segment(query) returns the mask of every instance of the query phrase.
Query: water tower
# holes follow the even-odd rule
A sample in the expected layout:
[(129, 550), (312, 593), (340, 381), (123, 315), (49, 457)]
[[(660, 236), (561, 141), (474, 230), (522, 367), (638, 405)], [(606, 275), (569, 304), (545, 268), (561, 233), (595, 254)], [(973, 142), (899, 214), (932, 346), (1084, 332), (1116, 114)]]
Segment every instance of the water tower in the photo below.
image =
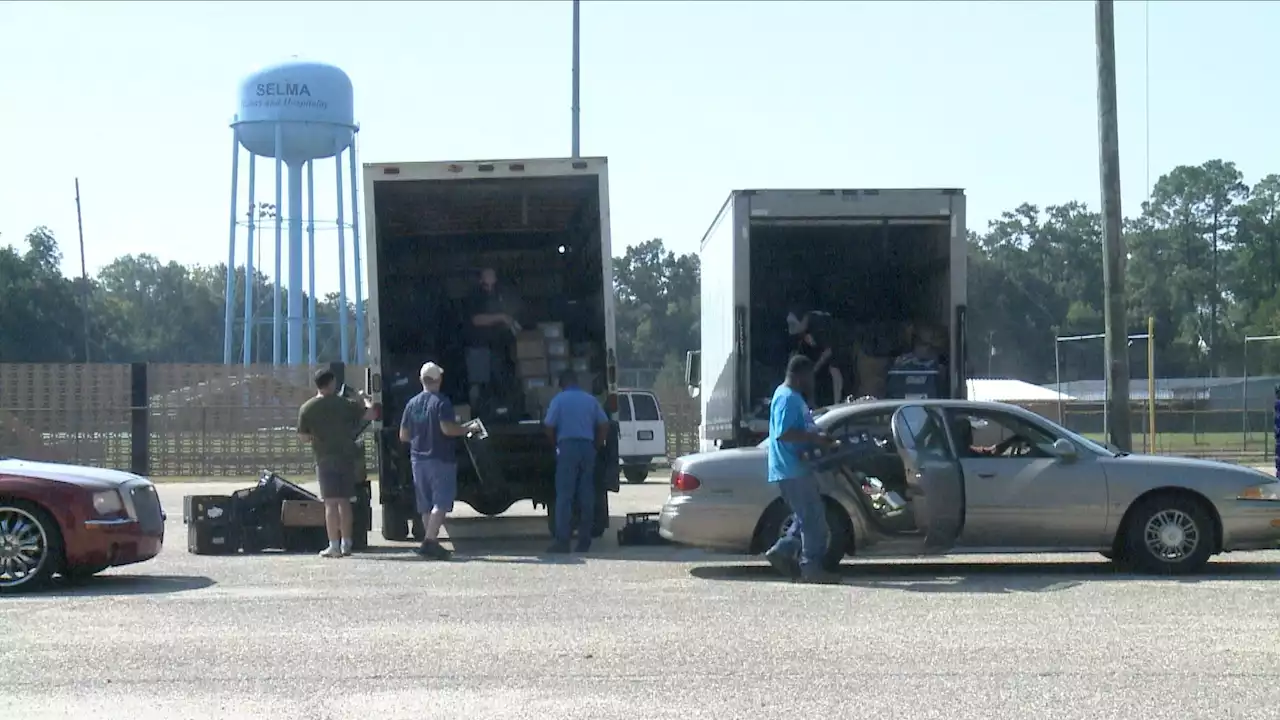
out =
[[(354, 121), (352, 82), (342, 70), (327, 64), (294, 60), (262, 69), (248, 77), (239, 86), (239, 109), (231, 125), (233, 136), (231, 223), (226, 282), (224, 363), (232, 364), (235, 313), (237, 236), (241, 227), (247, 228), (241, 362), (251, 364), (256, 325), (266, 322), (254, 308), (255, 234), (264, 233), (269, 222), (274, 224), (274, 294), (270, 321), (273, 365), (282, 363), (281, 340), (287, 335), (287, 364), (317, 364), (317, 327), (315, 277), (316, 259), (315, 161), (335, 158), (336, 217), (330, 227), (336, 227), (341, 355), (338, 359), (349, 363), (345, 230), (351, 229), (355, 295), (356, 362), (364, 362), (364, 319), (357, 198), (358, 168), (354, 140), (359, 127)], [(257, 202), (256, 171), (258, 157), (274, 159), (274, 205)], [(248, 213), (238, 212), (240, 148), (248, 151)], [(304, 207), (307, 244), (306, 294), (309, 298), (305, 314), (303, 249)], [(284, 227), (288, 226), (287, 278), (282, 273)], [(348, 158), (350, 191), (344, 198), (343, 153)], [(308, 340), (307, 355), (303, 354), (304, 335)], [(281, 303), (282, 284), (288, 301)], [(287, 186), (287, 205), (283, 198)]]

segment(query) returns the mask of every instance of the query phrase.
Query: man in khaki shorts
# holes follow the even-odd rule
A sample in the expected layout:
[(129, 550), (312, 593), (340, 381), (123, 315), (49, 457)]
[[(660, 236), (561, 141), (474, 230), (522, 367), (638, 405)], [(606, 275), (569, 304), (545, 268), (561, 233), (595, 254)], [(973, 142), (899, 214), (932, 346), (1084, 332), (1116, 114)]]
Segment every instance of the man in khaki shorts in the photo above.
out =
[(363, 422), (373, 418), (375, 411), (369, 398), (364, 397), (361, 404), (349, 401), (337, 392), (336, 376), (331, 370), (321, 369), (313, 376), (318, 393), (300, 407), (297, 431), (302, 441), (310, 443), (315, 457), (317, 477), (325, 507), (325, 521), (329, 545), (319, 556), (329, 558), (351, 555), (353, 542), (353, 512), (350, 501), (358, 484), (356, 439)]

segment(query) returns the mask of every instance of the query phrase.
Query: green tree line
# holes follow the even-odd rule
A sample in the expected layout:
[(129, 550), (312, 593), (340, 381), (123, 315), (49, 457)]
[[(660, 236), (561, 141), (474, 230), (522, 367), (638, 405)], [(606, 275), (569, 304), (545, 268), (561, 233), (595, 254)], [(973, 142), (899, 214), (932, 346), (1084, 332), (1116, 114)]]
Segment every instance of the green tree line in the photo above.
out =
[[(1140, 214), (1125, 220), (1126, 272), (1130, 333), (1145, 333), (1148, 316), (1154, 318), (1157, 374), (1164, 377), (1239, 374), (1245, 336), (1280, 334), (1280, 175), (1269, 174), (1250, 185), (1232, 161), (1211, 160), (1199, 165), (1178, 166), (1159, 178)], [(19, 248), (0, 249), (0, 362), (80, 362), (85, 356), (85, 307), (88, 311), (88, 353), (93, 362), (220, 362), (222, 358), (224, 266), (185, 266), (146, 255), (120, 257), (87, 281), (62, 276), (59, 244), (46, 228), (36, 228)], [(1103, 331), (1101, 218), (1083, 201), (1048, 205), (1022, 204), (969, 235), (970, 373), (1048, 382), (1053, 380), (1055, 337)], [(665, 374), (677, 373), (685, 351), (698, 347), (698, 257), (693, 254), (677, 255), (655, 239), (631, 246), (614, 264), (619, 355), (624, 368), (666, 368)], [(1095, 341), (1062, 344), (1063, 378), (1102, 378), (1102, 344)], [(270, 361), (272, 282), (256, 273), (253, 292), (258, 304), (255, 353), (261, 361)], [(337, 358), (339, 303), (334, 293), (317, 299), (320, 322), (318, 343), (323, 359)], [(1145, 344), (1134, 342), (1133, 377), (1145, 374)], [(243, 270), (236, 282), (237, 308), (242, 307)], [(239, 358), (241, 322), (237, 314), (234, 347)], [(353, 307), (344, 309), (354, 323)]]

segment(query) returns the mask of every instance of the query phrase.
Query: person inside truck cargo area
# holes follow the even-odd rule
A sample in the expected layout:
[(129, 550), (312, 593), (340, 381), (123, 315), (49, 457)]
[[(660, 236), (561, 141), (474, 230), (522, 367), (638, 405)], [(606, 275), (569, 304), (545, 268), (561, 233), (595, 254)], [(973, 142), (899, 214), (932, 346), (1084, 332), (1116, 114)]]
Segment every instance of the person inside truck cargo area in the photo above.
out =
[(854, 376), (853, 355), (839, 322), (829, 313), (813, 310), (805, 312), (790, 312), (787, 317), (788, 332), (799, 340), (798, 351), (814, 363), (815, 382), (811, 399), (814, 405), (819, 407), (840, 402), (844, 397), (844, 389), (853, 387), (852, 381)]
[(813, 362), (803, 355), (795, 355), (788, 362), (785, 382), (777, 387), (771, 400), (768, 445), (768, 482), (775, 484), (794, 517), (794, 531), (781, 538), (765, 553), (765, 557), (773, 568), (789, 579), (798, 578), (805, 582), (827, 584), (840, 582), (839, 576), (825, 570), (821, 565), (828, 546), (828, 530), (823, 502), (816, 477), (801, 457), (804, 449), (831, 444), (833, 439), (817, 430), (803, 396), (812, 389), (814, 378)]
[(596, 449), (605, 447), (610, 422), (597, 399), (579, 387), (577, 373), (568, 369), (559, 375), (561, 391), (551, 401), (544, 420), (546, 431), (556, 448), (555, 502), (555, 540), (547, 552), (557, 554), (569, 553), (572, 517), (575, 506), (579, 514), (577, 552), (589, 552), (594, 521)]
[(327, 558), (349, 556), (352, 551), (354, 535), (351, 499), (356, 493), (359, 479), (356, 465), (359, 461), (357, 441), (363, 422), (373, 419), (375, 412), (369, 397), (363, 397), (363, 403), (352, 402), (338, 393), (336, 374), (327, 368), (316, 372), (314, 379), (318, 394), (300, 407), (297, 431), (300, 438), (311, 445), (315, 457), (317, 478), (325, 508), (325, 524), (330, 545), (319, 554)]
[(422, 517), (425, 530), (422, 544), (415, 552), (425, 559), (449, 560), (453, 553), (439, 544), (438, 537), (446, 517), (453, 509), (457, 492), (457, 469), (454, 439), (467, 434), (469, 428), (457, 422), (453, 404), (440, 390), (445, 371), (435, 362), (428, 362), (420, 368), (421, 392), (409, 400), (403, 412), (399, 432), (400, 441), (410, 444), (410, 456), (417, 508)]
[(492, 267), (480, 269), (477, 286), (469, 297), (467, 310), (470, 321), (467, 333), (466, 368), (471, 404), (479, 410), (485, 408), (495, 401), (501, 403), (508, 392), (514, 369), (512, 354), (516, 334), (519, 330), (519, 325), (512, 316), (509, 300), (498, 285), (496, 272)]
[[(912, 350), (896, 358), (891, 369), (893, 375), (904, 373), (933, 373), (933, 382), (928, 384), (926, 395), (930, 397), (942, 397), (946, 395), (946, 357), (939, 352), (940, 344), (939, 333), (935, 328), (928, 326), (914, 328), (912, 335)], [(891, 393), (894, 397), (912, 395), (899, 387)], [(891, 385), (899, 384), (891, 381)]]

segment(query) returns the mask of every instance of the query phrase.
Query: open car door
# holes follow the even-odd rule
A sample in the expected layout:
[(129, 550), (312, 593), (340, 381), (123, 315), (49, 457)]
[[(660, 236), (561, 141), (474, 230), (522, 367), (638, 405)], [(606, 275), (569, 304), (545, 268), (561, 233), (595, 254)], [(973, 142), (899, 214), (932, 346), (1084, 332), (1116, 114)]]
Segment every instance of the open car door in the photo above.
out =
[(953, 547), (963, 528), (965, 515), (964, 479), (961, 467), (946, 434), (946, 425), (940, 409), (919, 405), (906, 405), (895, 411), (891, 422), (893, 439), (904, 466), (909, 500), (917, 529), (924, 535), (924, 549), (926, 553), (941, 553)]

